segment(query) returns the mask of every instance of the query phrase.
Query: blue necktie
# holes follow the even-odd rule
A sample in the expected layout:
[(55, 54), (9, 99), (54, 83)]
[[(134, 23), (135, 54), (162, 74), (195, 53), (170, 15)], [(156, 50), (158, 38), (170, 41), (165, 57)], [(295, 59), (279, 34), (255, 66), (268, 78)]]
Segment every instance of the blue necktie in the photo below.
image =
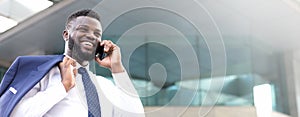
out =
[(82, 79), (85, 91), (88, 107), (88, 117), (101, 117), (101, 110), (97, 91), (95, 86), (91, 80), (89, 75), (86, 69), (82, 67), (81, 66), (78, 70), (78, 73), (82, 75)]

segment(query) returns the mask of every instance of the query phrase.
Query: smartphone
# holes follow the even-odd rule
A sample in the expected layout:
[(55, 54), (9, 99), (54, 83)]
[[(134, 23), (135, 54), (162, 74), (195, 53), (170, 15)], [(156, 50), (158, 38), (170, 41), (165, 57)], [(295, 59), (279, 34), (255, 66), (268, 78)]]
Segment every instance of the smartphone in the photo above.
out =
[(99, 58), (101, 60), (102, 60), (106, 57), (106, 53), (104, 51), (104, 46), (100, 46), (100, 42), (99, 41), (96, 49), (95, 56)]

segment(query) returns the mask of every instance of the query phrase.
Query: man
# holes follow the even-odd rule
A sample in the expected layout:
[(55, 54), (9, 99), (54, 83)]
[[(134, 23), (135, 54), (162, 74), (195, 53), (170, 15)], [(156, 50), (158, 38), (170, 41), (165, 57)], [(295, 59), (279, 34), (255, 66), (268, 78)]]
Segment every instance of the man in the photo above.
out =
[[(84, 9), (76, 12), (70, 15), (66, 23), (66, 27), (62, 34), (65, 41), (65, 56), (49, 56), (27, 57), (19, 57), (10, 68), (4, 77), (0, 87), (0, 112), (15, 117), (42, 117), (40, 116), (67, 117), (74, 116), (79, 117), (83, 117), (87, 116), (92, 117), (99, 117), (126, 116), (130, 117), (137, 116), (144, 116), (141, 102), (122, 64), (120, 49), (116, 44), (108, 40), (101, 40), (102, 30), (100, 19), (97, 13), (88, 9)], [(111, 70), (115, 85), (108, 80), (89, 71), (89, 62), (94, 60), (99, 65), (107, 68)], [(104, 46), (104, 51), (108, 55), (102, 60), (95, 56), (95, 50), (99, 42), (101, 46)], [(37, 69), (41, 71), (47, 71), (40, 79), (36, 78), (40, 75), (35, 75), (36, 71), (32, 73), (30, 69)], [(26, 92), (27, 84), (34, 84)], [(36, 65), (40, 59), (44, 59), (41, 65)], [(26, 70), (22, 70), (23, 66), (24, 66)], [(24, 73), (21, 75), (17, 74), (19, 73)], [(11, 99), (7, 99), (7, 97), (11, 97)], [(38, 83), (31, 83), (35, 81)]]

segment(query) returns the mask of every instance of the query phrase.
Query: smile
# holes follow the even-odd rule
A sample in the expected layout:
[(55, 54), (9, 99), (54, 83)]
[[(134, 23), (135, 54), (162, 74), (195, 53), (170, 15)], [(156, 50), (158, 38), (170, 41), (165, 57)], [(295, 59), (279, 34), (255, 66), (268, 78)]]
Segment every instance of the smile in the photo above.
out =
[(87, 41), (83, 42), (82, 43), (82, 44), (88, 46), (93, 47), (94, 45), (90, 42), (85, 42)]

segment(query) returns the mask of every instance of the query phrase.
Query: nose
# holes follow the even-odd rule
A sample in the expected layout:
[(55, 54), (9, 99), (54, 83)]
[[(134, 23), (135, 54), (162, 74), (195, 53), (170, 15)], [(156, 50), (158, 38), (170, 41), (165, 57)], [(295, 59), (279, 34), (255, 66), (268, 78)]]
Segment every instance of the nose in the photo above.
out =
[(95, 41), (97, 38), (94, 34), (93, 32), (89, 31), (86, 35), (87, 38), (93, 41)]

